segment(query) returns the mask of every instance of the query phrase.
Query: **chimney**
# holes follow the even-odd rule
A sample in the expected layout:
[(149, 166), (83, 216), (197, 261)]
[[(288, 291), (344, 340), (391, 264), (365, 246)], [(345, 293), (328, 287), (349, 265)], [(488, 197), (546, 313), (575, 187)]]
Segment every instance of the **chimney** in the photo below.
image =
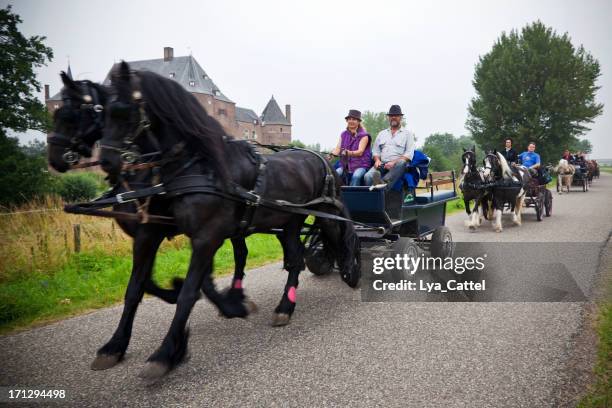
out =
[(171, 47), (164, 47), (164, 61), (169, 61), (173, 59), (173, 48)]
[(287, 104), (285, 106), (285, 115), (288, 122), (291, 123), (291, 105)]
[(47, 101), (50, 97), (50, 86), (47, 84), (45, 84), (44, 87), (44, 93), (45, 101)]

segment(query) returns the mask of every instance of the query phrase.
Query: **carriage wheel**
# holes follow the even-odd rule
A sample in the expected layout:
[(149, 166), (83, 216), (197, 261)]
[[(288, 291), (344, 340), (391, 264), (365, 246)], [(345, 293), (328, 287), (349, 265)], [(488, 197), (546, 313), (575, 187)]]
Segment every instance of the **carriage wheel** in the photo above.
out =
[(318, 276), (328, 275), (334, 270), (334, 263), (329, 260), (322, 243), (317, 236), (313, 235), (309, 240), (309, 243), (305, 252), (304, 259), (307, 267), (310, 272)]
[[(421, 252), (421, 250), (415, 241), (410, 238), (405, 237), (401, 237), (396, 241), (394, 242), (391, 251), (394, 257), (397, 255), (404, 256), (404, 254), (407, 254), (409, 258), (418, 258)], [(405, 270), (401, 269), (393, 269), (391, 272), (395, 282), (410, 278), (409, 272)]]
[(439, 257), (441, 258), (452, 257), (454, 252), (454, 246), (451, 233), (448, 227), (444, 226), (438, 226), (434, 231), (431, 240), (430, 248), (430, 252), (432, 257)]
[(545, 208), (545, 216), (550, 217), (552, 213), (552, 207), (553, 195), (551, 191), (547, 189), (545, 192), (545, 200), (544, 204)]

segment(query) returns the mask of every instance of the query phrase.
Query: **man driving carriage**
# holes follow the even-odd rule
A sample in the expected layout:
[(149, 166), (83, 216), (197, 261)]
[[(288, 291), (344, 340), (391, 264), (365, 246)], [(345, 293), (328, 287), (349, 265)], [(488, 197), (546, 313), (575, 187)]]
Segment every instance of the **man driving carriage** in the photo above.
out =
[(401, 122), (403, 114), (399, 105), (392, 105), (387, 115), (389, 121), (390, 127), (380, 132), (375, 141), (372, 148), (372, 153), (374, 157), (374, 165), (365, 175), (365, 179), (366, 185), (385, 185), (386, 189), (392, 187), (398, 179), (404, 175), (406, 164), (410, 163), (413, 157), (415, 148), (415, 137), (411, 132), (401, 126)]
[(528, 150), (522, 153), (518, 157), (521, 164), (528, 169), (533, 176), (539, 175), (541, 165), (540, 167), (541, 162), (539, 154), (535, 153), (536, 146), (535, 142), (529, 142), (528, 146)]
[(370, 145), (371, 137), (361, 125), (361, 112), (357, 110), (351, 109), (345, 119), (348, 127), (341, 133), (337, 146), (332, 151), (332, 155), (341, 157), (340, 161), (340, 165), (336, 170), (339, 176), (345, 176), (350, 179), (350, 186), (357, 186), (362, 185), (363, 178), (371, 164), (372, 159)]

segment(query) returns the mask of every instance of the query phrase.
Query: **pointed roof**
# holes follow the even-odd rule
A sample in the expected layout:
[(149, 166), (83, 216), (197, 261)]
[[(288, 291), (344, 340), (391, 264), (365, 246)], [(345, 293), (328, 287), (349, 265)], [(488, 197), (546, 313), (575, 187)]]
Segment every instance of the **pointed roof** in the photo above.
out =
[[(54, 95), (46, 100), (47, 101), (62, 101), (61, 88), (59, 92), (58, 92)], [(66, 71), (65, 71), (67, 76), (72, 80), (73, 80), (73, 78), (71, 70), (70, 64), (68, 61), (68, 66)]]
[(257, 123), (261, 120), (253, 110), (236, 106), (236, 120), (240, 122)]
[(286, 118), (282, 111), (275, 100), (273, 95), (270, 100), (264, 109), (261, 118), (262, 124), (269, 125), (292, 125)]
[[(165, 77), (170, 78), (181, 84), (188, 92), (212, 95), (215, 99), (231, 103), (234, 103), (228, 97), (224, 95), (195, 59), (190, 55), (188, 56), (174, 57), (168, 60), (162, 59), (156, 59), (136, 61), (128, 61), (129, 66), (133, 69), (138, 70), (145, 70), (153, 72)], [(117, 64), (114, 64), (104, 80), (103, 84), (107, 86), (110, 85), (110, 80), (111, 72)]]

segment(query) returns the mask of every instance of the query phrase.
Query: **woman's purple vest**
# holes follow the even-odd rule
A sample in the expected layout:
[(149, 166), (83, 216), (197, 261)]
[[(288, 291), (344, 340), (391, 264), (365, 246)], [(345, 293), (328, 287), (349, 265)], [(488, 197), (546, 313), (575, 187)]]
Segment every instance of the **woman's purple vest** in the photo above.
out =
[(371, 165), (371, 140), (368, 133), (361, 127), (357, 129), (357, 133), (354, 137), (349, 130), (346, 130), (341, 133), (341, 149), (353, 151), (359, 150), (359, 146), (360, 140), (364, 137), (370, 139), (362, 156), (358, 157), (349, 157), (349, 173), (359, 168), (364, 168), (369, 169)]

